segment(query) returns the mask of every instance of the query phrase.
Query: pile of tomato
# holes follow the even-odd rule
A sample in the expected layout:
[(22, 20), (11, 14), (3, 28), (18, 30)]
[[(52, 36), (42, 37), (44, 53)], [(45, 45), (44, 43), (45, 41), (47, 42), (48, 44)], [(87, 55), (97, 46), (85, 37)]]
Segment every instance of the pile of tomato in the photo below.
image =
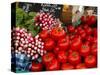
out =
[(66, 25), (66, 27), (62, 28), (64, 27), (55, 27), (49, 31), (47, 30), (42, 30), (39, 34), (39, 35), (42, 39), (44, 42), (44, 48), (47, 52), (46, 54), (41, 57), (41, 62), (37, 63), (33, 61), (31, 69), (31, 71), (41, 71), (45, 70), (49, 71), (62, 70), (81, 69), (90, 68), (96, 68), (97, 66), (97, 29), (96, 20), (92, 17), (94, 16), (90, 16), (85, 18), (83, 16), (81, 19), (82, 23), (76, 27), (75, 27), (72, 25)]

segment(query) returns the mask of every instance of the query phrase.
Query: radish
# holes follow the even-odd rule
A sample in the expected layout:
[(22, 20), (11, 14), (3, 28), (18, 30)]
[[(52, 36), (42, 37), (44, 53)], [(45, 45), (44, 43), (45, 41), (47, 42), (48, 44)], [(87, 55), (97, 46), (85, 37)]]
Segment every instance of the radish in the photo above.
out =
[(18, 47), (19, 52), (21, 49), (22, 51), (22, 47)]
[[(29, 57), (30, 57), (34, 59), (38, 58), (39, 55), (44, 55), (42, 54), (41, 53), (42, 46), (43, 48), (44, 46), (43, 42), (44, 43), (42, 40), (39, 35), (37, 35), (34, 37), (33, 38), (32, 34), (28, 32), (25, 28), (21, 28), (17, 27), (19, 28), (14, 28), (12, 31), (13, 36), (11, 40), (12, 44), (11, 50), (14, 51), (15, 51), (16, 54), (22, 54), (20, 53), (27, 55)], [(42, 52), (44, 53), (43, 50)]]
[(21, 37), (17, 36), (16, 39), (19, 40), (20, 38)]
[(15, 43), (16, 48), (19, 44), (17, 43)]
[(29, 48), (27, 49), (30, 51), (33, 49)]
[(31, 47), (32, 45), (30, 42), (28, 46)]

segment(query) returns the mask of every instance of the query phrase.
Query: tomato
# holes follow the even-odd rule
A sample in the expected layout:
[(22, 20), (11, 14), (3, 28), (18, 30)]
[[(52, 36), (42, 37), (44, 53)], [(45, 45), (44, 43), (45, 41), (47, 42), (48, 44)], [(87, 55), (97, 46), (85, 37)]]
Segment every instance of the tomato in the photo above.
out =
[(75, 34), (69, 34), (69, 39), (72, 40), (75, 36)]
[(93, 28), (92, 33), (94, 37), (97, 37), (97, 28)]
[(78, 33), (77, 27), (75, 30), (75, 33)]
[(42, 60), (45, 65), (46, 65), (50, 62), (55, 58), (55, 55), (53, 53), (49, 52), (48, 53), (42, 56)]
[(86, 66), (89, 68), (91, 68), (96, 67), (97, 61), (95, 56), (93, 55), (88, 55), (87, 57), (86, 55), (85, 62)]
[(71, 25), (68, 25), (67, 30), (68, 28), (68, 32), (72, 33), (75, 32), (75, 27)]
[(68, 37), (69, 35), (69, 39), (70, 41), (76, 38), (80, 38), (81, 40), (81, 37), (76, 33), (74, 34), (69, 34)]
[(87, 45), (90, 46), (90, 42), (89, 41), (86, 41), (83, 43)]
[(97, 38), (95, 37), (92, 38), (92, 43), (97, 43)]
[(59, 70), (60, 68), (60, 64), (57, 59), (55, 59), (53, 60), (47, 64), (46, 69), (46, 70), (51, 71)]
[(85, 31), (87, 35), (91, 35), (92, 33), (92, 29), (89, 27), (85, 29)]
[(56, 55), (58, 54), (59, 50), (60, 50), (58, 46), (56, 46), (53, 51)]
[(49, 38), (47, 38), (44, 42), (44, 49), (48, 51), (54, 50), (52, 49), (55, 47), (55, 43), (53, 39)]
[(61, 66), (61, 70), (69, 70), (74, 69), (74, 66), (69, 63), (63, 63)]
[(76, 65), (80, 63), (81, 62), (81, 58), (78, 52), (74, 51), (73, 52), (69, 54), (68, 59), (69, 63), (70, 63), (74, 65)]
[(96, 56), (97, 56), (97, 44), (95, 42), (93, 45), (92, 43), (91, 49), (91, 53)]
[(55, 40), (58, 40), (65, 37), (66, 36), (66, 32), (62, 29), (64, 28), (58, 27), (57, 28), (53, 28), (50, 33), (51, 37)]
[(91, 17), (90, 15), (87, 15), (86, 18), (87, 19), (86, 24), (90, 25)]
[(46, 30), (42, 30), (39, 34), (39, 35), (42, 39), (43, 40), (47, 39), (49, 36), (48, 31)]
[(90, 25), (92, 25), (96, 23), (96, 16), (92, 15), (93, 16), (90, 16), (88, 23)]
[(85, 69), (86, 67), (85, 63), (81, 63), (76, 65), (76, 69)]
[(79, 50), (81, 46), (82, 43), (80, 38), (78, 37), (76, 38), (74, 38), (71, 42), (70, 47), (71, 45), (70, 49), (71, 47), (71, 50)]
[(43, 68), (42, 63), (40, 63), (32, 62), (32, 64), (31, 71), (35, 72), (38, 71), (42, 71)]
[(56, 57), (58, 57), (58, 61), (61, 63), (66, 63), (67, 61), (68, 52), (62, 50), (58, 52), (58, 56)]
[(96, 23), (96, 16), (92, 15), (91, 18), (91, 23), (94, 24)]
[(80, 52), (80, 55), (85, 57), (90, 54), (90, 49), (89, 45), (85, 44), (82, 44), (82, 45), (79, 52)]
[(68, 36), (64, 38), (59, 40), (58, 43), (58, 47), (59, 45), (60, 50), (67, 50), (69, 46), (69, 37)]
[(82, 16), (81, 19), (82, 22), (88, 24), (88, 25), (92, 25), (96, 23), (96, 16), (92, 15), (93, 16), (86, 15), (88, 16)]
[(86, 40), (90, 42), (90, 43), (93, 42), (93, 37), (92, 36), (88, 36), (87, 35)]
[(69, 54), (73, 52), (73, 50), (69, 49), (68, 52)]
[(82, 26), (78, 26), (77, 28), (77, 32), (81, 30), (82, 30)]
[(82, 39), (84, 39), (86, 36), (85, 30), (83, 29), (79, 30), (78, 32)]
[(84, 24), (83, 27), (83, 29), (87, 29), (89, 27), (88, 24)]
[(81, 20), (83, 23), (86, 22), (86, 18), (87, 17), (83, 16), (82, 15)]

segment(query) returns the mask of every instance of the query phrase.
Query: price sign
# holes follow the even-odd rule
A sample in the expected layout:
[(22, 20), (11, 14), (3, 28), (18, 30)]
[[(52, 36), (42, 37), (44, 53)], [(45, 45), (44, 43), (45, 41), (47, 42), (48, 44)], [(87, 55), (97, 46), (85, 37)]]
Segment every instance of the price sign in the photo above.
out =
[(52, 4), (40, 3), (19, 3), (19, 7), (23, 8), (26, 12), (31, 12), (29, 11), (38, 12), (48, 12), (54, 15), (56, 16), (54, 17), (59, 17), (60, 16), (63, 5), (56, 4)]

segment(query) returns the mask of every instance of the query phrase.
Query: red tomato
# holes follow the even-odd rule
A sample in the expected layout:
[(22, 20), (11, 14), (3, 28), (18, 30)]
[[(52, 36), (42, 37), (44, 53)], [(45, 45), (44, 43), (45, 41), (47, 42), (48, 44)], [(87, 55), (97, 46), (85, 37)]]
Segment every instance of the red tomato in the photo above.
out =
[(82, 30), (82, 26), (78, 26), (77, 29), (77, 34), (78, 32), (78, 31)]
[(92, 33), (92, 29), (89, 27), (85, 29), (85, 31), (87, 35), (91, 35)]
[(82, 40), (86, 37), (86, 34), (84, 29), (82, 29), (78, 31), (79, 35), (81, 36)]
[(73, 51), (73, 52), (69, 54), (68, 59), (69, 63), (74, 64), (72, 65), (76, 65), (80, 63), (81, 62), (81, 58), (78, 52)]
[(60, 65), (57, 59), (55, 59), (53, 60), (47, 64), (46, 69), (46, 70), (51, 71), (59, 70), (60, 69)]
[(69, 70), (74, 69), (74, 66), (69, 63), (63, 63), (61, 66), (61, 70)]
[(61, 50), (67, 50), (69, 46), (69, 37), (68, 36), (64, 38), (59, 40), (58, 42), (58, 46), (60, 49)]
[(42, 30), (39, 34), (39, 35), (42, 39), (43, 40), (47, 39), (49, 36), (48, 31), (46, 30)]
[(95, 37), (93, 37), (91, 42), (93, 43), (97, 43), (97, 38)]
[(49, 52), (48, 53), (42, 56), (42, 60), (45, 65), (46, 65), (53, 60), (54, 60), (55, 56), (53, 53)]
[(75, 33), (78, 33), (77, 27), (75, 30)]
[(90, 18), (92, 16), (87, 15), (86, 18), (86, 22), (89, 26)]
[(53, 51), (55, 54), (58, 54), (59, 50), (60, 50), (58, 46), (56, 46)]
[(71, 48), (70, 46), (71, 50), (79, 50), (81, 46), (82, 43), (80, 38), (78, 37), (76, 38), (74, 38), (71, 42), (71, 46), (70, 44)]
[(88, 24), (84, 24), (83, 27), (85, 29), (87, 29), (89, 27)]
[(67, 30), (68, 28), (68, 32), (72, 33), (75, 32), (75, 27), (71, 25), (68, 25)]
[(86, 18), (87, 17), (83, 16), (82, 15), (81, 20), (84, 24), (86, 22)]
[(55, 43), (53, 39), (49, 38), (47, 38), (44, 42), (44, 49), (48, 51), (54, 50), (52, 49), (55, 47)]
[(38, 71), (42, 71), (43, 67), (41, 63), (32, 62), (32, 64), (31, 71), (35, 72)]
[(87, 36), (86, 39), (88, 41), (91, 43), (93, 41), (93, 37), (91, 36)]
[(91, 16), (87, 15), (88, 16), (82, 16), (81, 19), (82, 22), (87, 24), (90, 25), (95, 23), (96, 21), (96, 17), (95, 16)]
[(83, 43), (87, 45), (90, 46), (90, 42), (89, 41), (86, 41)]
[(53, 28), (50, 33), (52, 38), (55, 40), (58, 40), (65, 37), (66, 36), (66, 32), (60, 27), (56, 28)]
[(58, 56), (56, 57), (58, 57), (58, 61), (62, 63), (66, 63), (67, 61), (68, 52), (64, 51), (63, 52), (62, 50), (58, 52)]
[(73, 52), (73, 50), (69, 49), (68, 52), (69, 54)]
[(79, 52), (80, 52), (80, 55), (85, 57), (90, 54), (90, 49), (89, 45), (85, 44), (82, 44), (82, 45)]
[(75, 37), (74, 34), (69, 34), (69, 39), (71, 40)]
[(96, 22), (96, 16), (92, 15), (94, 16), (91, 16), (91, 20), (92, 24), (95, 24)]
[(89, 68), (97, 67), (96, 66), (97, 62), (96, 57), (92, 55), (88, 55), (87, 57), (86, 55), (85, 62), (86, 66)]
[(78, 64), (76, 65), (76, 69), (85, 69), (86, 67), (87, 66), (83, 63)]
[(93, 29), (92, 33), (94, 37), (97, 37), (97, 28), (93, 28)]
[(92, 25), (96, 23), (96, 16), (92, 15), (93, 16), (90, 16), (88, 23), (90, 25)]
[(91, 53), (96, 56), (97, 56), (97, 44), (95, 42), (93, 45), (92, 43), (91, 49)]

